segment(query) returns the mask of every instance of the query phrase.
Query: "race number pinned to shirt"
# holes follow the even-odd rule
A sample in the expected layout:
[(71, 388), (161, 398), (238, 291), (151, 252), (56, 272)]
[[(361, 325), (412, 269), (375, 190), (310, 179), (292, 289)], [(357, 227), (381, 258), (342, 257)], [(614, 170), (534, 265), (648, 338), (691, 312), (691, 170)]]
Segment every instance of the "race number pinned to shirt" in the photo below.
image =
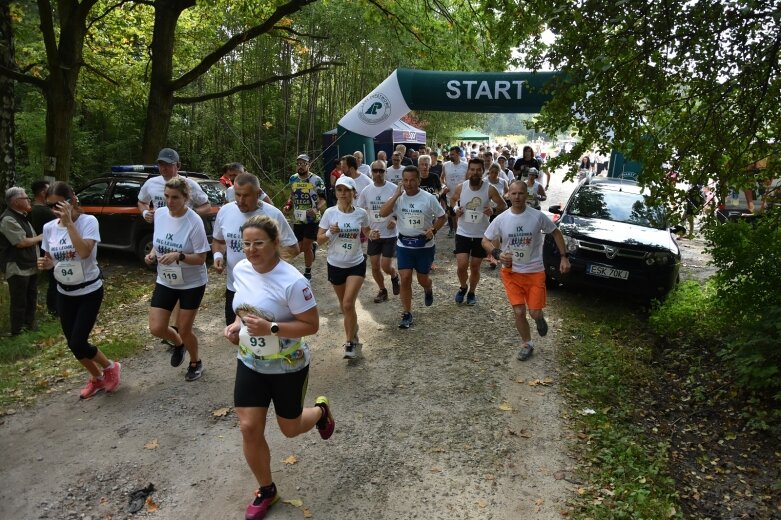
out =
[(512, 259), (513, 263), (520, 264), (525, 264), (530, 262), (532, 257), (531, 252), (531, 241), (524, 241), (524, 243), (516, 245), (511, 246), (509, 250), (512, 255)]
[(407, 226), (416, 230), (420, 230), (422, 232), (425, 228), (424, 222), (423, 215), (419, 214), (412, 214), (414, 215), (409, 215), (405, 217), (405, 219)]
[(77, 261), (61, 261), (56, 264), (53, 274), (56, 280), (63, 285), (75, 285), (83, 283), (85, 281), (84, 274), (81, 262)]
[(307, 222), (307, 210), (301, 209), (295, 209), (294, 212), (294, 217), (296, 222), (300, 222), (305, 223)]
[(252, 336), (243, 322), (239, 334), (239, 340), (240, 346), (250, 350), (255, 355), (261, 357), (266, 357), (280, 353), (280, 342), (278, 336)]
[(476, 224), (483, 223), (485, 220), (486, 216), (483, 212), (478, 210), (466, 209), (464, 212), (464, 217), (468, 223)]
[(165, 265), (159, 264), (159, 276), (168, 283), (173, 286), (180, 285), (184, 283), (183, 277), (182, 270), (181, 266), (177, 265)]
[(388, 219), (389, 221), (390, 216), (382, 217), (380, 215), (380, 210), (371, 210), (370, 215), (371, 223), (380, 225), (385, 224), (387, 225)]

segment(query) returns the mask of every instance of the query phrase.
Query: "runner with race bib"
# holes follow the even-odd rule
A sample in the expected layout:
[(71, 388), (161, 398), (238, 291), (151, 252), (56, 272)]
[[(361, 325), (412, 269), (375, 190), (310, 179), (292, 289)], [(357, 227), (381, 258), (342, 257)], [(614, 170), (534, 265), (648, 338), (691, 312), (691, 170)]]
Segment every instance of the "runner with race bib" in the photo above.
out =
[(548, 326), (543, 313), (546, 302), (545, 274), (542, 255), (543, 233), (552, 235), (561, 256), (560, 271), (565, 274), (570, 268), (563, 236), (551, 219), (538, 210), (527, 206), (528, 187), (523, 180), (515, 180), (509, 186), (510, 210), (502, 213), (488, 226), (482, 241), (483, 248), (503, 265), (501, 276), (509, 302), (513, 309), (516, 327), (522, 339), (522, 345), (517, 357), (523, 362), (531, 356), (534, 349), (529, 324), (526, 317), (527, 307), (530, 316), (535, 320), (537, 331), (541, 337), (547, 334)]
[(318, 244), (328, 244), (327, 256), (328, 278), (334, 289), (343, 315), (346, 340), (344, 347), (344, 357), (348, 359), (356, 358), (359, 345), (357, 317), (355, 302), (365, 279), (366, 267), (366, 258), (361, 247), (360, 234), (369, 235), (370, 231), (368, 214), (365, 209), (352, 205), (356, 197), (356, 182), (346, 174), (336, 181), (335, 188), (337, 204), (324, 212), (319, 225)]
[[(149, 310), (149, 327), (152, 334), (174, 344), (170, 362), (173, 367), (178, 367), (183, 363), (185, 348), (189, 354), (190, 360), (185, 381), (193, 381), (201, 377), (204, 368), (198, 351), (198, 339), (191, 330), (205, 291), (207, 276), (205, 261), (210, 248), (201, 218), (186, 204), (191, 195), (189, 186), (182, 177), (174, 177), (165, 184), (166, 207), (159, 208), (154, 214), (153, 250), (144, 258), (148, 265), (157, 264), (157, 278)], [(169, 325), (170, 314), (178, 302), (180, 308), (175, 328)]]

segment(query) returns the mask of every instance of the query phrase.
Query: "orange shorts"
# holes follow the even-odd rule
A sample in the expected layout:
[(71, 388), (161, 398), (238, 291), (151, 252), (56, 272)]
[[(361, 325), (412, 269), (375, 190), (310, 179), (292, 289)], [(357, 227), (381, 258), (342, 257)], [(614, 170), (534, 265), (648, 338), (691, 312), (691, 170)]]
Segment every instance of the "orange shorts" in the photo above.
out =
[(545, 308), (546, 304), (546, 297), (545, 276), (545, 272), (529, 273), (520, 273), (514, 272), (510, 269), (504, 268), (501, 271), (501, 276), (509, 302), (512, 306), (521, 305), (526, 305), (529, 310), (540, 310)]

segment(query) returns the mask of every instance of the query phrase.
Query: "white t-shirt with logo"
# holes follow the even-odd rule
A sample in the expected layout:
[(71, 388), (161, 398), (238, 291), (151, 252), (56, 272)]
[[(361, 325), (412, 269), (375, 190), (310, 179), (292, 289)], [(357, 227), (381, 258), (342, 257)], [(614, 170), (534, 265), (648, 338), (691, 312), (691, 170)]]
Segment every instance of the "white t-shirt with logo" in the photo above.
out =
[(542, 248), (543, 248), (544, 235), (554, 231), (557, 227), (550, 218), (541, 211), (528, 207), (522, 213), (516, 214), (509, 210), (502, 213), (494, 219), (488, 227), (484, 236), (490, 240), (500, 239), (502, 252), (509, 252), (513, 254), (512, 271), (520, 273), (535, 273), (544, 271)]
[(388, 224), (393, 218), (393, 214), (383, 218), (379, 216), (379, 211), (389, 199), (393, 196), (397, 189), (397, 185), (390, 182), (385, 182), (384, 186), (378, 187), (374, 183), (364, 189), (359, 196), (356, 204), (367, 211), (371, 229), (380, 231), (380, 238), (395, 238), (397, 233), (395, 225), (392, 229), (388, 229)]
[(259, 201), (258, 209), (243, 214), (235, 202), (223, 205), (217, 214), (213, 229), (213, 238), (226, 242), (225, 266), (227, 271), (226, 284), (228, 290), (235, 291), (233, 280), (233, 269), (238, 262), (246, 257), (241, 244), (242, 240), (240, 228), (249, 218), (258, 215), (266, 215), (276, 222), (280, 232), (280, 246), (285, 247), (296, 245), (297, 240), (293, 231), (283, 213), (277, 208), (262, 201)]
[(386, 170), (386, 181), (393, 183), (397, 185), (402, 182), (402, 174), (405, 166), (399, 166), (399, 168), (394, 168), (393, 166), (389, 166)]
[(456, 164), (451, 161), (448, 161), (443, 164), (443, 170), (445, 178), (445, 183), (451, 195), (455, 190), (457, 186), (466, 180), (467, 166), (466, 162), (462, 161)]
[[(166, 180), (161, 176), (155, 176), (147, 180), (142, 186), (139, 192), (138, 200), (147, 205), (152, 201), (154, 209), (165, 207), (166, 205), (164, 194)], [(188, 206), (192, 208), (198, 207), (208, 202), (208, 197), (198, 183), (187, 177), (183, 177), (190, 188), (190, 196), (187, 202)]]
[(351, 213), (344, 213), (338, 209), (338, 205), (326, 209), (318, 225), (322, 229), (329, 229), (331, 225), (338, 225), (340, 229), (339, 233), (332, 236), (329, 240), (328, 245), (327, 260), (330, 265), (341, 268), (353, 267), (363, 262), (364, 256), (360, 240), (361, 228), (369, 226), (369, 215), (362, 207), (355, 207)]
[[(238, 262), (234, 269), (234, 284), (236, 291), (233, 302), (233, 309), (239, 317), (248, 312), (274, 322), (281, 323), (293, 321), (296, 314), (301, 314), (315, 307), (316, 302), (308, 282), (296, 268), (282, 260), (268, 273), (258, 273), (247, 259)], [(256, 372), (267, 374), (278, 374), (295, 372), (310, 364), (310, 353), (303, 338), (285, 338), (273, 336), (265, 339), (270, 341), (279, 340), (281, 352), (300, 342), (300, 348), (288, 359), (275, 359), (267, 360), (257, 359), (249, 345), (245, 345), (243, 340), (248, 334), (243, 323), (237, 358), (246, 366)]]
[(368, 164), (362, 163), (357, 169), (360, 173), (365, 175), (371, 177), (371, 168)]
[[(67, 229), (59, 224), (59, 219), (55, 219), (45, 224), (42, 231), (43, 237), (41, 248), (51, 256), (55, 262), (53, 274), (58, 282), (58, 292), (70, 296), (79, 296), (88, 294), (100, 288), (104, 283), (99, 279), (100, 271), (96, 260), (97, 252), (97, 244), (101, 241), (97, 219), (92, 215), (80, 214), (73, 223), (82, 239), (96, 241), (88, 258), (81, 258), (73, 245)], [(60, 282), (65, 285), (76, 285), (94, 280), (95, 282), (85, 287), (72, 291), (65, 291), (59, 286)]]
[[(398, 234), (412, 237), (422, 235), (430, 227), (437, 218), (444, 216), (445, 212), (439, 203), (437, 197), (421, 189), (415, 196), (408, 196), (405, 191), (396, 201), (394, 207), (394, 211), (397, 217), (397, 230)], [(433, 247), (435, 241), (431, 240), (421, 247)], [(406, 247), (399, 241), (397, 241), (397, 246), (402, 247)]]
[[(154, 224), (153, 245), (158, 257), (171, 252), (178, 252), (187, 254), (208, 252), (210, 248), (202, 220), (190, 207), (182, 217), (171, 217), (168, 207), (163, 207), (154, 212)], [(189, 289), (206, 285), (208, 278), (205, 264), (191, 265), (184, 262), (176, 262), (168, 266), (158, 263), (157, 268), (157, 283), (173, 289)]]

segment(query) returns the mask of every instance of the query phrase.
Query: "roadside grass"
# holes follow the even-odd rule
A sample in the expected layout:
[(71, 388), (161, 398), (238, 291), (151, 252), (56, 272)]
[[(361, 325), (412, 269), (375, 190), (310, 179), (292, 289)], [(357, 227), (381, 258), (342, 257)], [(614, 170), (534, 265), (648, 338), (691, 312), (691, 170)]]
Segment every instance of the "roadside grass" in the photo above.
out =
[(670, 451), (667, 443), (654, 440), (643, 430), (640, 418), (643, 414), (642, 387), (655, 384), (652, 365), (654, 338), (647, 332), (646, 319), (627, 306), (619, 304), (587, 306), (565, 297), (562, 301), (564, 318), (560, 335), (559, 363), (564, 372), (560, 378), (573, 412), (571, 419), (578, 438), (576, 449), (582, 480), (588, 481), (577, 489), (573, 518), (682, 518), (674, 481), (668, 469)]
[[(38, 331), (26, 332), (11, 338), (3, 338), (0, 342), (0, 407), (33, 403), (40, 394), (56, 392), (69, 384), (72, 379), (86, 378), (86, 371), (74, 357), (68, 348), (58, 320), (49, 316), (40, 305)], [(98, 320), (90, 337), (90, 342), (96, 345), (111, 359), (122, 359), (134, 354), (143, 348), (143, 339), (134, 326), (128, 326), (126, 321), (130, 315), (130, 311), (147, 301), (152, 289), (152, 275), (133, 269), (119, 272), (113, 272), (104, 280), (105, 294)], [(7, 306), (1, 312), (7, 313)], [(141, 312), (144, 319), (147, 313)]]

